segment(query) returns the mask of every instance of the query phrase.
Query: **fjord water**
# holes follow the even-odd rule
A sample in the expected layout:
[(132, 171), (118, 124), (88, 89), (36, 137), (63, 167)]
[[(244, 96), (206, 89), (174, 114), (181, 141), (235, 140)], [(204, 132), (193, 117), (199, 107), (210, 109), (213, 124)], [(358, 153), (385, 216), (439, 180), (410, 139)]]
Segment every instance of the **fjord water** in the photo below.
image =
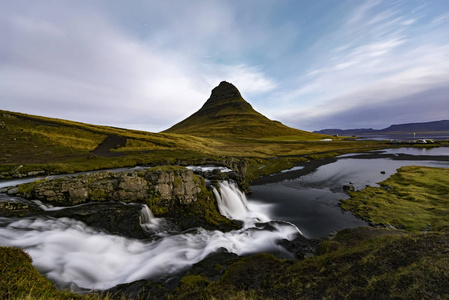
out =
[[(202, 260), (210, 254), (223, 248), (240, 256), (264, 251), (282, 253), (288, 258), (289, 253), (276, 242), (285, 239), (292, 240), (300, 233), (294, 225), (282, 222), (271, 221), (270, 217), (264, 213), (264, 205), (249, 204), (245, 197), (233, 183), (223, 182), (219, 185), (222, 193), (215, 191), (220, 198), (219, 205), (220, 210), (228, 213), (229, 217), (243, 221), (244, 228), (230, 232), (210, 231), (199, 228), (193, 229), (188, 232), (179, 232), (167, 231), (163, 223), (169, 220), (155, 218), (147, 206), (143, 206), (140, 220), (142, 228), (154, 234), (153, 238), (146, 240), (138, 240), (104, 233), (87, 226), (82, 222), (67, 218), (59, 218), (39, 217), (18, 219), (8, 218), (0, 218), (0, 245), (21, 247), (31, 255), (36, 268), (59, 286), (76, 290), (80, 287), (90, 289), (107, 289), (122, 283), (126, 283), (141, 279), (160, 279), (171, 275)], [(260, 222), (270, 222), (269, 228), (260, 229)]]
[(348, 195), (343, 191), (343, 185), (353, 185), (355, 189), (363, 189), (366, 185), (375, 186), (396, 172), (401, 166), (415, 165), (437, 167), (449, 167), (449, 161), (437, 161), (437, 156), (449, 156), (449, 148), (444, 148), (425, 149), (413, 148), (399, 148), (376, 151), (375, 154), (383, 154), (395, 156), (401, 154), (416, 155), (419, 160), (419, 155), (435, 155), (435, 161), (405, 160), (394, 160), (390, 157), (382, 158), (369, 158), (373, 153), (351, 154), (341, 156), (336, 162), (321, 166), (315, 172), (293, 179), (268, 184), (251, 186), (252, 193), (248, 198), (254, 201), (259, 201), (272, 206), (271, 214), (274, 219), (291, 222), (296, 225), (305, 237), (312, 238), (322, 238), (328, 236), (331, 231), (367, 225), (365, 221), (358, 219), (349, 212), (343, 212), (339, 206), (340, 199), (347, 199)]

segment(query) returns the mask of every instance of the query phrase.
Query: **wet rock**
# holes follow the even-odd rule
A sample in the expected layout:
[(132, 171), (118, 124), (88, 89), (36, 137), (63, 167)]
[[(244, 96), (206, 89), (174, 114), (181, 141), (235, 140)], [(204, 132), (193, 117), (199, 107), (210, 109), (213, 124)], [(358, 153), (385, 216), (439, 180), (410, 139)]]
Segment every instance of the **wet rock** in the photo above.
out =
[(123, 284), (118, 285), (104, 292), (108, 298), (113, 299), (140, 299), (144, 300), (149, 299), (167, 299), (168, 295), (171, 290), (163, 286), (162, 284), (148, 280), (140, 280), (131, 283)]
[(37, 207), (32, 205), (24, 200), (16, 199), (9, 199), (5, 201), (0, 201), (0, 216), (5, 217), (25, 217), (34, 215), (38, 215), (43, 211)]
[(122, 284), (105, 291), (114, 299), (120, 299), (124, 298), (129, 299), (149, 299), (150, 294), (152, 299), (167, 299), (168, 295), (174, 292), (180, 285), (180, 280), (186, 276), (193, 276), (198, 275), (211, 282), (219, 280), (229, 267), (239, 259), (238, 255), (228, 252), (226, 249), (222, 248), (216, 252), (210, 254), (201, 261), (195, 264), (190, 268), (177, 274), (171, 276), (153, 279), (154, 280), (141, 280), (126, 284)]
[(355, 191), (355, 187), (353, 185), (349, 184), (350, 185), (343, 185), (343, 189), (345, 192), (354, 191)]
[(30, 171), (25, 174), (29, 177), (31, 177), (40, 175), (44, 175), (47, 173), (43, 170), (37, 170), (35, 171)]
[(56, 218), (66, 217), (80, 221), (91, 227), (104, 231), (110, 234), (114, 234), (139, 239), (143, 239), (151, 236), (140, 226), (140, 218), (142, 207), (142, 205), (135, 204), (113, 203), (109, 202), (107, 203), (90, 203), (74, 207), (70, 207), (59, 210), (51, 211), (47, 211), (46, 215)]
[(328, 236), (328, 239), (332, 239), (336, 236), (337, 232), (338, 231), (331, 231)]
[[(50, 203), (67, 206), (88, 202), (107, 201), (118, 201), (128, 203), (133, 202), (142, 203), (146, 203), (148, 199), (154, 199), (160, 204), (168, 206), (174, 201), (183, 205), (190, 204), (198, 200), (198, 195), (205, 186), (203, 181), (199, 178), (194, 176), (193, 172), (187, 169), (171, 170), (154, 170), (150, 169), (143, 172), (133, 171), (119, 172), (115, 173), (109, 172), (102, 172), (64, 177), (52, 180), (40, 181), (32, 184), (29, 195), (22, 195), (28, 198), (32, 198)], [(26, 184), (22, 186), (30, 186), (30, 184)]]
[(155, 216), (168, 218), (181, 230), (198, 227), (213, 230), (217, 229), (227, 231), (240, 228), (239, 224), (222, 216), (218, 211), (212, 191), (207, 189), (205, 179), (196, 175), (190, 170), (184, 168), (171, 167), (152, 168), (144, 171), (100, 172), (68, 176), (50, 180), (41, 180), (19, 186), (17, 195), (29, 199), (35, 199), (54, 206), (71, 206), (88, 203), (113, 202), (134, 203), (147, 204)]
[(316, 255), (320, 253), (320, 246), (321, 242), (318, 240), (307, 239), (307, 238), (299, 234), (295, 239), (291, 241), (287, 240), (282, 240), (279, 244), (285, 248), (288, 251), (293, 254), (295, 259), (303, 259), (311, 257)]
[(17, 187), (12, 187), (14, 188), (9, 189), (6, 191), (8, 195), (14, 195), (18, 194), (19, 191)]

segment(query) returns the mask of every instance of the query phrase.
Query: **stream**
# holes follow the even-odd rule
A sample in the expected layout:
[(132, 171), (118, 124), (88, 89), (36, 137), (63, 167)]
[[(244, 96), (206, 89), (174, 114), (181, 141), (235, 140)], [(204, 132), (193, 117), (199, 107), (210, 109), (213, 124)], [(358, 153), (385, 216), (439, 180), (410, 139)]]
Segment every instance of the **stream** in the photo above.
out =
[[(167, 224), (167, 220), (154, 217), (147, 206), (142, 206), (140, 221), (142, 228), (153, 233), (153, 238), (140, 240), (108, 234), (89, 227), (82, 222), (67, 218), (53, 218), (44, 216), (24, 218), (12, 218), (0, 217), (0, 245), (21, 247), (30, 254), (37, 269), (60, 287), (80, 291), (95, 289), (101, 290), (141, 279), (166, 278), (188, 268), (211, 254), (222, 249), (241, 255), (265, 252), (272, 252), (284, 257), (291, 257), (291, 253), (278, 244), (280, 240), (292, 240), (301, 234), (309, 238), (320, 238), (328, 236), (331, 231), (367, 225), (364, 221), (358, 219), (348, 212), (343, 212), (338, 205), (340, 200), (348, 197), (341, 187), (346, 184), (351, 184), (357, 189), (385, 180), (401, 166), (414, 165), (449, 167), (449, 148), (426, 149), (425, 160), (418, 159), (423, 155), (421, 149), (401, 148), (367, 153), (343, 155), (334, 162), (320, 166), (314, 172), (291, 179), (260, 185), (251, 186), (252, 194), (247, 198), (234, 183), (225, 181), (220, 183), (220, 191), (214, 190), (220, 212), (226, 217), (242, 221), (242, 229), (228, 232), (214, 231), (195, 228), (185, 232), (174, 232)], [(0, 182), (0, 187), (29, 182), (31, 178)], [(402, 154), (417, 157), (407, 160), (397, 159)], [(11, 199), (7, 194), (0, 194), (0, 201)], [(298, 171), (299, 167), (286, 170), (283, 174)], [(30, 200), (29, 205), (43, 205)], [(50, 210), (57, 210), (57, 207), (45, 207)], [(435, 159), (429, 159), (433, 154)]]

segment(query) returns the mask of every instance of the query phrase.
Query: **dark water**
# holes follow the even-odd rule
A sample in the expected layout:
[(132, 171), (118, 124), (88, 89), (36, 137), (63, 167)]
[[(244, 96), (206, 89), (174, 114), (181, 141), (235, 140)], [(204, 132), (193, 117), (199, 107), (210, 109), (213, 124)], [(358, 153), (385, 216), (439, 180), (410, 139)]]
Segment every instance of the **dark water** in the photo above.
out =
[[(369, 159), (369, 154), (363, 154), (365, 158), (352, 158), (355, 154), (343, 156), (335, 162), (319, 167), (315, 172), (290, 180), (285, 180), (280, 182), (262, 185), (251, 186), (252, 194), (247, 197), (251, 200), (271, 205), (271, 218), (290, 222), (296, 225), (307, 238), (319, 238), (328, 236), (331, 231), (367, 225), (367, 223), (355, 217), (350, 212), (343, 212), (338, 205), (340, 200), (348, 198), (347, 194), (343, 191), (342, 186), (346, 184), (352, 184), (357, 189), (361, 189), (368, 185), (374, 186), (396, 172), (401, 166), (414, 165), (441, 167), (449, 167), (449, 162), (439, 161), (422, 161), (416, 160), (410, 161), (394, 160), (386, 158)], [(423, 155), (423, 149), (405, 148), (384, 150), (386, 153), (395, 154), (403, 153), (414, 155)], [(449, 148), (436, 148), (433, 155), (449, 156)], [(425, 155), (429, 155), (428, 148)], [(382, 170), (386, 174), (381, 174)]]

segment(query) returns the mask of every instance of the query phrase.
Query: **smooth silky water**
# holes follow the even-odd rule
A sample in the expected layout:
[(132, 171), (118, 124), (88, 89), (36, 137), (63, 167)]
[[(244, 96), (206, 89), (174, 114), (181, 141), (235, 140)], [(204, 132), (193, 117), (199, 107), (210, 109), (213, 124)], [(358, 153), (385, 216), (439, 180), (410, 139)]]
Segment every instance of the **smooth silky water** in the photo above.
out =
[[(70, 288), (76, 291), (84, 289), (107, 289), (122, 283), (126, 283), (142, 279), (166, 278), (202, 260), (210, 254), (222, 249), (241, 255), (265, 252), (281, 253), (284, 257), (294, 257), (277, 243), (284, 239), (292, 240), (301, 233), (294, 225), (284, 222), (271, 221), (266, 205), (259, 205), (246, 200), (245, 196), (233, 182), (223, 182), (219, 184), (221, 192), (214, 190), (221, 212), (230, 218), (243, 221), (243, 229), (224, 233), (219, 231), (210, 231), (199, 228), (191, 230), (187, 233), (166, 231), (168, 220), (154, 217), (150, 210), (145, 204), (142, 208), (140, 222), (143, 229), (154, 234), (154, 239), (138, 240), (104, 233), (87, 226), (82, 222), (67, 218), (32, 217), (19, 219), (7, 218), (0, 218), (0, 245), (21, 247), (30, 254), (37, 269), (60, 287)], [(56, 210), (61, 208), (46, 206), (38, 202), (29, 201), (29, 205), (36, 205), (46, 210)], [(3, 194), (0, 201), (15, 199)], [(270, 227), (263, 227), (264, 223), (269, 223)]]
[[(339, 200), (347, 197), (341, 187), (346, 184), (352, 184), (358, 189), (386, 179), (400, 167), (406, 165), (421, 165), (441, 167), (449, 167), (448, 162), (426, 161), (401, 161), (386, 159), (355, 159), (350, 156), (340, 158), (337, 162), (322, 166), (313, 173), (291, 180), (270, 184), (250, 187), (253, 192), (248, 200), (233, 182), (220, 182), (220, 191), (214, 190), (220, 212), (229, 218), (243, 221), (243, 229), (225, 233), (218, 231), (210, 231), (199, 228), (184, 232), (173, 232), (172, 226), (167, 226), (168, 220), (154, 217), (148, 207), (142, 206), (140, 221), (142, 228), (153, 234), (154, 238), (146, 240), (138, 240), (104, 233), (87, 226), (82, 222), (67, 218), (38, 217), (17, 219), (0, 217), (0, 245), (21, 247), (31, 255), (36, 268), (59, 286), (74, 289), (107, 289), (116, 285), (142, 279), (168, 278), (172, 275), (189, 267), (222, 248), (239, 255), (246, 255), (265, 251), (281, 253), (287, 258), (290, 254), (277, 243), (283, 239), (291, 240), (301, 233), (310, 238), (319, 238), (327, 236), (330, 231), (367, 224), (349, 213), (342, 211), (338, 205)], [(6, 182), (0, 182), (0, 186), (9, 186), (27, 182), (33, 179), (22, 179)], [(46, 210), (55, 210), (60, 209), (34, 201), (29, 201), (29, 205), (34, 205)], [(28, 201), (0, 193), (0, 201)]]
[[(414, 165), (449, 168), (449, 162), (445, 161), (394, 160), (390, 158), (369, 158), (370, 153), (342, 155), (336, 162), (321, 166), (314, 172), (294, 179), (268, 184), (251, 186), (251, 193), (248, 198), (253, 201), (258, 201), (271, 206), (271, 218), (290, 222), (296, 225), (306, 238), (322, 238), (328, 236), (332, 231), (368, 225), (366, 222), (357, 218), (349, 212), (342, 211), (339, 205), (341, 199), (347, 199), (348, 195), (343, 190), (343, 185), (352, 185), (357, 189), (363, 189), (366, 185), (375, 186), (396, 172), (402, 166)], [(417, 156), (421, 155), (442, 156), (449, 156), (449, 147), (427, 149), (413, 148), (400, 148), (381, 150), (374, 153), (395, 155), (404, 154)], [(350, 158), (358, 155), (360, 158)]]

